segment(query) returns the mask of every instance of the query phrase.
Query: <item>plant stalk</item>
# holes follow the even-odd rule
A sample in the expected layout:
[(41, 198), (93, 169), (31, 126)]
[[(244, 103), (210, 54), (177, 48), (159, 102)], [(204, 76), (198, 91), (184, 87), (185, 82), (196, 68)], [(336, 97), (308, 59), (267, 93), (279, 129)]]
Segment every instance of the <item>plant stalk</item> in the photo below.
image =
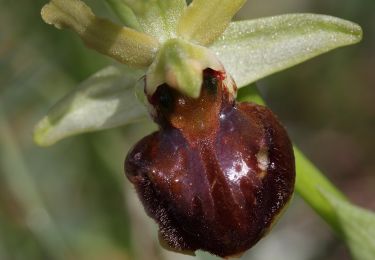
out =
[[(321, 190), (328, 191), (338, 199), (347, 201), (347, 199), (343, 193), (328, 180), (322, 172), (307, 159), (299, 149), (294, 146), (294, 150), (296, 166), (296, 180), (295, 189), (302, 198), (338, 233), (341, 234), (341, 230), (339, 220), (334, 208), (332, 207), (330, 202), (321, 194)], [(238, 101), (243, 102), (253, 102), (262, 105), (266, 105), (260, 94), (256, 86), (254, 84), (240, 89), (238, 95)]]

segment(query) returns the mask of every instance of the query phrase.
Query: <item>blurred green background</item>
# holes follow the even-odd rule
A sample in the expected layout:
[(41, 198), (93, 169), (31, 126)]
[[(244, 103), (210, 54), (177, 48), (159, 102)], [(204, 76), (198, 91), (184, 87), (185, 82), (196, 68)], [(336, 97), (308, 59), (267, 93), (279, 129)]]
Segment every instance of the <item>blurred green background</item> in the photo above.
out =
[[(133, 190), (123, 174), (123, 161), (127, 151), (134, 143), (152, 129), (152, 124), (148, 123), (70, 138), (49, 148), (38, 148), (32, 141), (33, 126), (48, 110), (52, 105), (89, 75), (113, 61), (85, 48), (79, 39), (69, 31), (59, 31), (43, 23), (40, 17), (40, 9), (46, 1), (36, 0), (0, 0), (0, 259), (35, 259), (186, 260), (194, 258), (164, 251), (158, 244), (155, 224), (147, 218)], [(254, 0), (248, 2), (238, 15), (238, 20), (294, 12), (311, 12), (333, 15), (359, 23), (364, 28), (364, 39), (360, 44), (337, 50), (259, 82), (260, 89), (270, 106), (287, 127), (292, 138), (316, 165), (321, 169), (357, 204), (375, 210), (375, 137), (375, 0)], [(319, 217), (296, 195), (289, 209), (272, 233), (244, 255), (242, 259), (263, 260), (276, 259), (287, 260), (350, 259), (348, 251)], [(103, 1), (86, 1), (98, 14), (116, 20)], [(207, 254), (199, 252), (198, 259), (218, 259)]]

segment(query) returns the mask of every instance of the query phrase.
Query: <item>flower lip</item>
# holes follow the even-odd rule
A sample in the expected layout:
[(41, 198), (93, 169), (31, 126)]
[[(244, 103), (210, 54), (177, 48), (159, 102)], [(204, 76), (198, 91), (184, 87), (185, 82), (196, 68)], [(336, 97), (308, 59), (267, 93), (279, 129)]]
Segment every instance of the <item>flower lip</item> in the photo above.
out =
[(128, 154), (125, 163), (126, 175), (134, 185), (147, 212), (159, 225), (159, 235), (166, 248), (185, 252), (201, 249), (223, 257), (234, 256), (247, 250), (265, 235), (281, 211), (290, 199), (293, 192), (295, 172), (293, 150), (286, 132), (271, 111), (264, 107), (249, 103), (237, 104), (224, 86), (226, 74), (208, 69), (204, 71), (204, 85), (200, 97), (196, 99), (189, 97), (166, 85), (159, 87), (153, 96), (149, 96), (150, 103), (156, 107), (157, 115), (156, 121), (160, 127), (158, 131), (142, 139)]

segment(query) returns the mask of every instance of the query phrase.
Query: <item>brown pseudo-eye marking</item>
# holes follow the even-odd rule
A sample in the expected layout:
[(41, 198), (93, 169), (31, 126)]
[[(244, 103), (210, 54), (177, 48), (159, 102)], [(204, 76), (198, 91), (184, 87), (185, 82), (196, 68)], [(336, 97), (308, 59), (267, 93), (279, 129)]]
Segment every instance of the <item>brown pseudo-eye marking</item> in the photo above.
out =
[(196, 99), (185, 96), (166, 85), (161, 85), (153, 95), (148, 97), (149, 103), (154, 107), (153, 116), (160, 130), (140, 140), (129, 153), (125, 162), (126, 175), (133, 184), (141, 200), (148, 215), (159, 224), (159, 237), (163, 245), (175, 251), (194, 251), (200, 249), (222, 257), (228, 257), (238, 255), (253, 246), (268, 230), (280, 212), (290, 199), (294, 189), (295, 173), (294, 157), (291, 143), (285, 130), (271, 111), (265, 107), (251, 103), (236, 103), (228, 85), (232, 84), (225, 74), (207, 69), (204, 73), (204, 80), (200, 96)]

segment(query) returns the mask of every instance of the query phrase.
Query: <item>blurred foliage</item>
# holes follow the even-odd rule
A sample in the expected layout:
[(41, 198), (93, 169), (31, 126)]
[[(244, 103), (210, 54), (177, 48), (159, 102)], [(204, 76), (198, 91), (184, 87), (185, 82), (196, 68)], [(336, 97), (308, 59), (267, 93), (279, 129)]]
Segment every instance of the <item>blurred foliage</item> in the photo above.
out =
[[(113, 62), (99, 54), (87, 49), (73, 33), (66, 31), (62, 32), (44, 24), (40, 17), (40, 8), (47, 1), (33, 0), (0, 0), (0, 259), (133, 259), (137, 260), (180, 259), (191, 259), (191, 257), (168, 253), (159, 247), (155, 225), (146, 216), (131, 187), (122, 173), (124, 155), (131, 145), (155, 127), (149, 123), (71, 138), (50, 148), (37, 148), (32, 141), (32, 131), (35, 123), (44, 115), (48, 108), (84, 79), (97, 70)], [(375, 2), (371, 0), (350, 1), (346, 0), (314, 1), (310, 0), (266, 1), (250, 0), (237, 17), (242, 19), (292, 12), (311, 12), (329, 14), (360, 23), (364, 30), (364, 39), (361, 44), (336, 51), (261, 81), (261, 90), (271, 107), (288, 128), (292, 138), (323, 171), (348, 194), (351, 199), (363, 206), (375, 209), (374, 192), (375, 183), (374, 140), (375, 124), (375, 17), (373, 13)], [(311, 210), (296, 197), (286, 215), (273, 233), (247, 253), (242, 259), (349, 259), (348, 251), (332, 235), (325, 224), (318, 219)], [(99, 14), (116, 20), (103, 1), (86, 1)], [(199, 259), (214, 259), (207, 254), (199, 253)]]

